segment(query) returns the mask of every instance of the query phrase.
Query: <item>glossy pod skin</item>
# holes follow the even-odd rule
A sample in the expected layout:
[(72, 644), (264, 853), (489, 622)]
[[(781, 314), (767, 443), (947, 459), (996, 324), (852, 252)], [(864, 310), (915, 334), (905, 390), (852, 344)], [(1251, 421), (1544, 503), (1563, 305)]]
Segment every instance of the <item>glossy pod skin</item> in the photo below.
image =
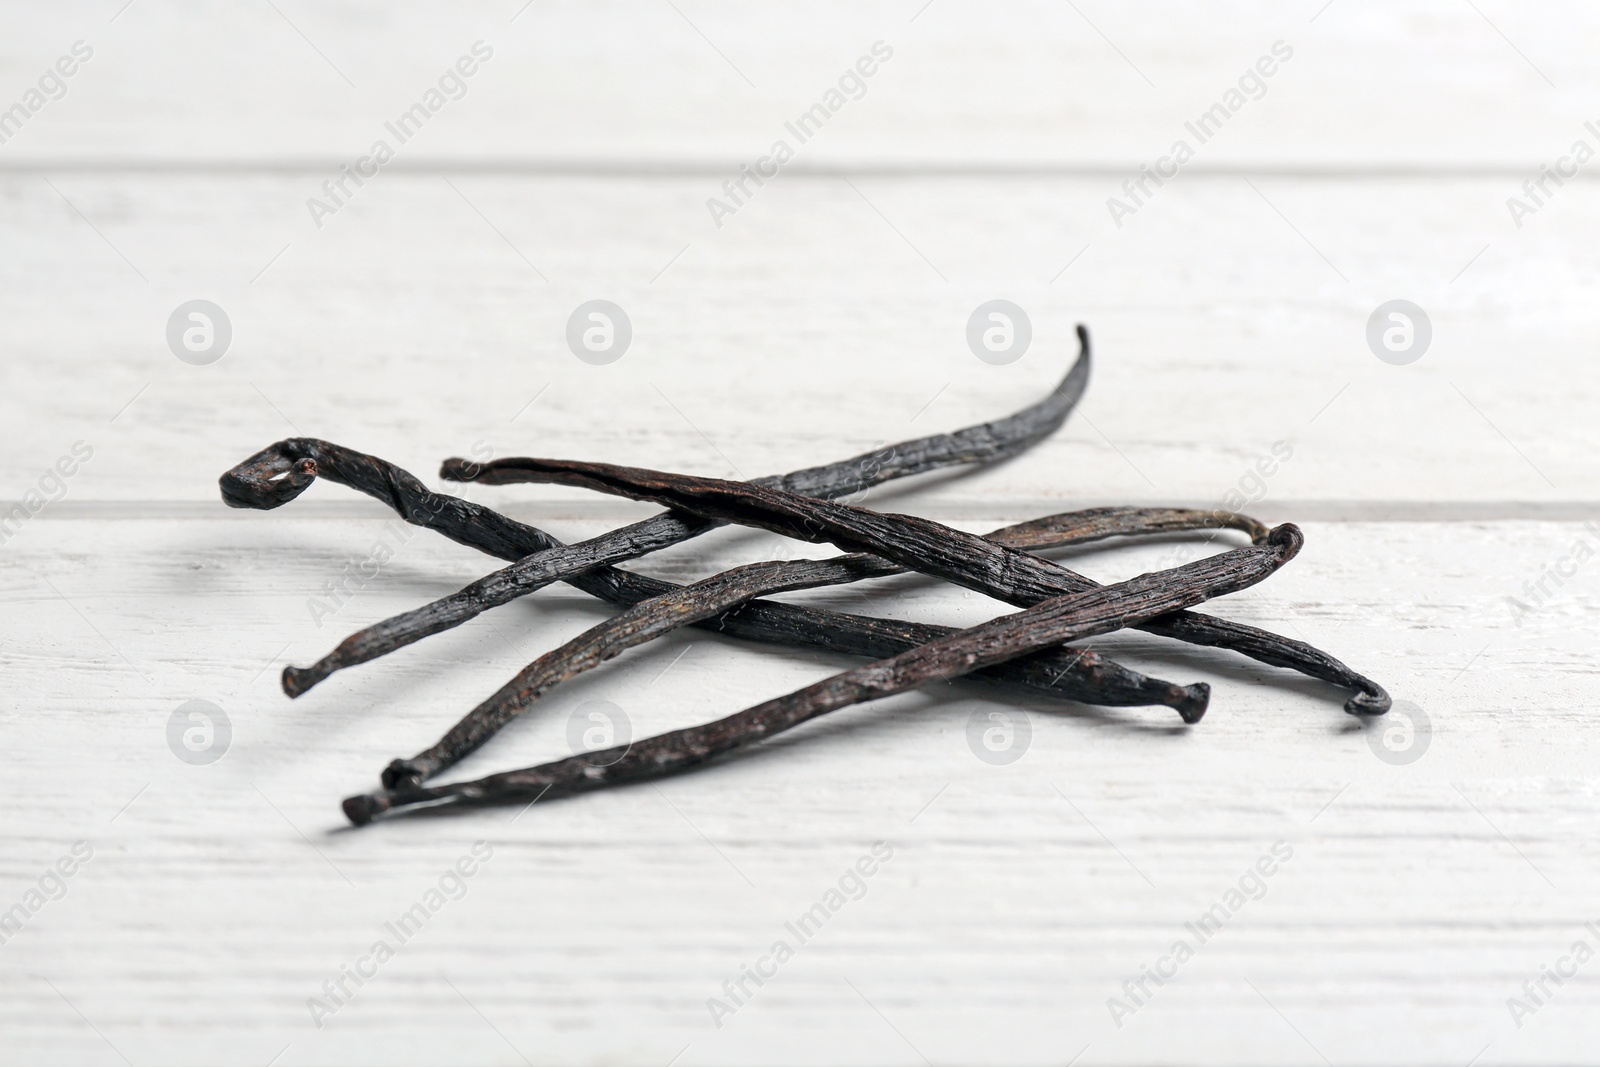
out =
[[(697, 536), (721, 523), (669, 511), (569, 547), (541, 534), (546, 543), (511, 558), (518, 562), (473, 583), (456, 594), (382, 622), (351, 636), (311, 667), (288, 667), (283, 673), (284, 690), (296, 697), (337, 671), (377, 658), (563, 579), (586, 588), (576, 577), (601, 566), (636, 558)], [(894, 479), (970, 463), (991, 463), (1013, 456), (1053, 433), (1071, 412), (1087, 386), (1092, 357), (1086, 328), (1079, 326), (1080, 354), (1069, 371), (1047, 397), (1010, 416), (949, 433), (914, 439), (834, 463), (757, 480), (757, 484), (810, 496), (845, 497)], [(304, 489), (318, 469), (333, 477), (324, 460), (330, 458), (322, 442), (294, 439), (277, 444), (228, 472), (222, 479), (223, 499), (233, 506), (274, 508)], [(369, 470), (357, 469), (366, 492), (387, 489)], [(417, 521), (403, 511), (408, 520), (428, 523), (430, 509), (422, 508)], [(448, 521), (435, 527), (449, 535), (459, 524)], [(308, 478), (303, 464), (307, 458), (315, 464)], [(276, 481), (267, 475), (282, 472)]]
[[(220, 481), (228, 505), (270, 510), (292, 500), (321, 477), (347, 484), (391, 505), (404, 519), (514, 563), (451, 596), (359, 631), (310, 668), (286, 668), (283, 688), (294, 697), (344, 667), (366, 662), (556, 581), (566, 581), (627, 609), (534, 661), (424, 752), (386, 768), (383, 793), (348, 798), (345, 813), (359, 825), (389, 810), (533, 800), (684, 770), (830, 711), (932, 682), (976, 674), (1024, 690), (1115, 706), (1166, 704), (1192, 724), (1204, 714), (1210, 689), (1160, 682), (1063, 643), (1132, 626), (1195, 644), (1225, 647), (1353, 689), (1345, 710), (1359, 715), (1383, 714), (1390, 702), (1382, 688), (1310, 645), (1187, 610), (1195, 604), (1260, 580), (1298, 553), (1303, 538), (1293, 525), (1276, 528), (1227, 512), (1164, 508), (1098, 508), (1049, 516), (978, 536), (912, 516), (879, 513), (836, 501), (893, 478), (1013, 456), (1058, 428), (1081, 396), (1090, 370), (1088, 336), (1080, 326), (1080, 358), (1049, 396), (1014, 415), (960, 431), (910, 441), (829, 465), (743, 483), (603, 464), (529, 458), (444, 462), (442, 478), (491, 484), (554, 482), (665, 504), (670, 511), (572, 546), (483, 506), (432, 492), (407, 472), (384, 461), (316, 439), (286, 439), (234, 467)], [(685, 624), (763, 641), (867, 656), (877, 660), (719, 721), (642, 741), (630, 748), (439, 787), (426, 781), (476, 749), (556, 685)], [(847, 615), (759, 599), (768, 594), (882, 577), (910, 570), (979, 591), (1025, 610), (963, 630)], [(683, 587), (613, 567), (730, 522), (847, 549), (840, 558), (751, 564)], [(1254, 544), (1177, 568), (1106, 587), (1031, 552), (1110, 537), (1224, 529), (1245, 532)]]
[(433, 787), (405, 784), (385, 792), (349, 797), (342, 804), (347, 818), (359, 827), (388, 812), (441, 805), (488, 806), (557, 797), (680, 773), (741, 748), (751, 746), (828, 712), (962, 675), (1055, 644), (1115, 631), (1260, 582), (1298, 553), (1304, 541), (1297, 527), (1287, 524), (1271, 530), (1261, 544), (1225, 552), (1191, 564), (1047, 600), (1028, 609), (954, 633), (891, 658), (851, 670), (713, 722), (652, 737), (639, 742), (472, 781)]
[[(607, 565), (681, 542), (718, 524), (671, 511), (571, 547), (545, 532), (478, 504), (431, 491), (414, 475), (382, 459), (318, 439), (294, 438), (277, 442), (230, 469), (218, 481), (228, 506), (264, 510), (280, 507), (303, 493), (318, 477), (354, 488), (390, 506), (402, 519), (504, 560), (519, 561), (520, 574), (537, 568), (614, 605), (628, 607), (681, 588), (669, 582)], [(1057, 430), (1081, 397), (1090, 377), (1091, 351), (1087, 330), (1079, 326), (1080, 353), (1069, 371), (1046, 397), (1012, 415), (955, 432), (905, 442), (835, 463), (764, 481), (818, 494), (847, 495), (888, 480), (958, 464), (991, 462), (1017, 454)], [(948, 628), (757, 600), (692, 625), (739, 639), (876, 659), (896, 654), (950, 632)], [(987, 680), (1038, 695), (1108, 706), (1169, 705), (1192, 723), (1205, 714), (1210, 689), (1202, 684), (1185, 686), (1146, 677), (1093, 652), (1052, 651), (979, 673)], [(347, 661), (284, 670), (284, 689), (295, 697), (340, 667), (367, 660), (404, 644), (373, 641), (365, 630), (341, 646), (360, 651)], [(460, 624), (467, 616), (429, 618), (421, 636)]]
[[(755, 597), (788, 591), (838, 585), (905, 572), (903, 567), (869, 554), (848, 554), (831, 559), (760, 563), (737, 568), (642, 602), (537, 659), (466, 716), (436, 744), (409, 759), (393, 761), (383, 774), (384, 787), (423, 783), (477, 749), (509, 721), (523, 713), (553, 687), (634, 647), (683, 626), (724, 613)], [(986, 535), (987, 540), (1013, 547), (1040, 549), (1082, 544), (1109, 537), (1200, 530), (1233, 529), (1248, 533), (1257, 544), (1269, 534), (1265, 525), (1236, 513), (1184, 509), (1119, 507), (1070, 512), (1011, 526)], [(1186, 723), (1197, 722), (1205, 707), (1201, 702), (1175, 705)], [(1088, 657), (1088, 651), (1067, 647), (1057, 649), (1054, 656)], [(1086, 671), (1103, 671), (1103, 659), (1086, 663)]]
[[(846, 504), (812, 499), (764, 486), (636, 468), (568, 460), (509, 458), (469, 467), (459, 460), (446, 460), (440, 475), (447, 480), (508, 484), (518, 482), (556, 483), (660, 503), (711, 519), (757, 527), (803, 540), (829, 542), (847, 550), (876, 553), (905, 566), (1024, 607), (1055, 596), (1095, 587), (1090, 579), (1050, 562), (920, 517), (881, 513)], [(1194, 644), (1234, 649), (1262, 662), (1293, 669), (1355, 692), (1345, 702), (1345, 711), (1358, 716), (1384, 714), (1392, 703), (1384, 688), (1313, 646), (1255, 628), (1184, 610), (1140, 624), (1140, 629)]]

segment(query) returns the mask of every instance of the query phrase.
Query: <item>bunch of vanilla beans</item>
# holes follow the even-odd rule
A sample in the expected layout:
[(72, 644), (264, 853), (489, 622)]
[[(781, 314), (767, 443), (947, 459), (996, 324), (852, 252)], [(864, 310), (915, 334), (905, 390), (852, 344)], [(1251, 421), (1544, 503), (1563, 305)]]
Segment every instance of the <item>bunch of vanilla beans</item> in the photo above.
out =
[[(247, 459), (220, 478), (223, 500), (236, 508), (273, 509), (295, 498), (320, 477), (352, 487), (389, 505), (405, 520), (512, 563), (443, 599), (357, 632), (312, 666), (285, 668), (282, 687), (293, 698), (343, 668), (371, 660), (561, 580), (624, 610), (530, 664), (425, 750), (384, 769), (381, 791), (346, 798), (344, 812), (358, 826), (386, 813), (431, 806), (523, 803), (673, 774), (763, 740), (832, 710), (968, 674), (1031, 694), (1107, 706), (1169, 705), (1189, 724), (1205, 714), (1209, 686), (1180, 686), (1145, 676), (1070, 643), (1130, 627), (1193, 644), (1231, 649), (1264, 663), (1301, 672), (1352, 692), (1344, 706), (1353, 715), (1382, 715), (1391, 705), (1385, 689), (1311, 645), (1187, 609), (1262, 580), (1297, 554), (1304, 538), (1292, 523), (1272, 528), (1231, 512), (1168, 508), (1100, 508), (1059, 514), (975, 536), (932, 521), (835, 502), (886, 481), (957, 465), (990, 463), (1018, 454), (1058, 429), (1085, 391), (1091, 366), (1087, 330), (1079, 326), (1079, 358), (1050, 396), (1006, 418), (781, 476), (738, 482), (578, 461), (508, 458), (482, 464), (447, 459), (440, 473), (445, 480), (497, 484), (543, 481), (656, 502), (672, 510), (572, 546), (479, 504), (430, 491), (415, 476), (382, 460), (315, 439), (286, 439)], [(688, 625), (743, 639), (860, 657), (870, 662), (724, 718), (620, 746), (470, 781), (428, 785), (557, 685), (633, 647)], [(764, 595), (854, 582), (912, 570), (977, 591), (1023, 609), (967, 629), (875, 618), (761, 599)], [(615, 566), (731, 522), (838, 547), (848, 554), (822, 559), (746, 564), (684, 587)], [(1244, 532), (1252, 544), (1106, 587), (1034, 553), (1111, 537), (1222, 529)]]

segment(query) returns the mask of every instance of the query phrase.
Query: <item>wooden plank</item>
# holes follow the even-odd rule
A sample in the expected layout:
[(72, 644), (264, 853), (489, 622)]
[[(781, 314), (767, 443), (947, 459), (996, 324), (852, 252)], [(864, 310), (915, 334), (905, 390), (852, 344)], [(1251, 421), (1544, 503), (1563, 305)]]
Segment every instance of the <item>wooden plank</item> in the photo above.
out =
[[(1600, 220), (1600, 194), (1574, 187), (1519, 231), (1502, 214), (1502, 182), (1196, 180), (1170, 186), (1118, 231), (1102, 214), (1102, 179), (799, 181), (772, 185), (719, 231), (703, 213), (704, 181), (391, 177), (316, 230), (302, 214), (306, 178), (152, 178), (11, 176), (0, 225), (11, 248), (0, 304), (13, 357), (0, 372), (16, 413), (0, 429), (0, 498), (20, 498), (79, 439), (96, 451), (70, 485), (69, 500), (215, 501), (215, 476), (271, 440), (301, 433), (384, 454), (427, 478), (444, 455), (557, 453), (747, 477), (794, 468), (1007, 413), (1048, 390), (1075, 353), (1074, 321), (1093, 326), (1099, 353), (1088, 397), (1065, 429), (1028, 458), (947, 487), (938, 500), (1223, 500), (1229, 493), (1288, 500), (1593, 503), (1600, 492), (1600, 428), (1581, 414), (1600, 403), (1585, 341), (1598, 327), (1588, 294), (1589, 234)], [(177, 305), (203, 295), (231, 318), (233, 344), (218, 364), (190, 367), (170, 352), (164, 330)], [(580, 303), (600, 296), (626, 308), (635, 339), (618, 363), (589, 366), (567, 348), (565, 325)], [(1367, 346), (1368, 317), (1397, 296), (1421, 304), (1432, 321), (1432, 347), (1409, 367), (1382, 363)], [(1035, 340), (1017, 363), (981, 363), (965, 339), (969, 316), (998, 296), (1028, 312)], [(1293, 455), (1264, 478), (1252, 469), (1281, 440)], [(496, 501), (575, 499), (575, 494), (495, 490)]]
[(709, 0), (682, 3), (528, 4), (386, 5), (380, 13), (293, 3), (215, 10), (187, 5), (56, 4), (18, 12), (8, 21), (7, 106), (79, 39), (95, 50), (62, 99), (45, 104), (3, 151), (5, 164), (203, 161), (332, 165), (353, 161), (480, 39), (495, 52), (456, 100), (445, 101), (401, 154), (399, 165), (484, 159), (533, 166), (579, 161), (614, 169), (754, 161), (881, 39), (894, 55), (859, 91), (850, 82), (821, 134), (802, 146), (799, 165), (1132, 166), (1161, 157), (1209, 107), (1222, 102), (1279, 40), (1291, 56), (1258, 88), (1248, 81), (1222, 133), (1197, 148), (1196, 167), (1408, 168), (1441, 173), (1459, 167), (1514, 168), (1519, 178), (1565, 153), (1595, 115), (1584, 107), (1600, 86), (1584, 43), (1596, 32), (1596, 13), (1584, 4), (1383, 6), (1342, 0), (1283, 6), (1243, 0), (1197, 8), (1172, 1), (1126, 9), (1104, 2), (983, 4), (953, 0), (810, 4), (800, 9)]
[[(1595, 1047), (1593, 983), (1543, 977), (1600, 942), (1593, 900), (1595, 548), (1600, 542), (1591, 242), (1600, 202), (1586, 179), (1527, 195), (1521, 184), (1592, 134), (1594, 11), (1579, 5), (1160, 4), (830, 3), (798, 9), (721, 2), (335, 7), (279, 3), (220, 10), (118, 2), (13, 12), (0, 65), (0, 113), (79, 39), (95, 53), (0, 149), (0, 500), (41, 505), (0, 528), (0, 725), (12, 797), (0, 817), (0, 1062), (306, 1063), (1573, 1062)], [(1134, 667), (1216, 690), (1206, 721), (1018, 701), (963, 683), (840, 713), (701, 774), (578, 800), (345, 829), (336, 802), (606, 609), (559, 586), (286, 701), (276, 671), (315, 658), (350, 630), (453, 590), (493, 565), (330, 485), (272, 515), (227, 511), (215, 477), (274, 438), (308, 433), (382, 454), (426, 477), (445, 454), (558, 454), (743, 477), (789, 469), (1007, 413), (1047, 390), (1071, 358), (1074, 322), (1092, 325), (1099, 355), (1088, 399), (1055, 439), (1000, 469), (876, 491), (869, 501), (981, 529), (1090, 502), (1232, 503), (1307, 527), (1308, 549), (1280, 577), (1215, 609), (1328, 647), (1428, 717), (1413, 759), (1379, 756), (1400, 716), (1363, 728), (1325, 687), (1225, 655), (1123, 634), (1097, 643)], [(590, 701), (612, 701), (639, 735), (704, 720), (820, 678), (843, 662), (692, 634), (637, 651), (562, 689), (461, 768), (470, 775), (567, 754), (569, 721)], [(881, 38), (895, 53), (768, 184), (735, 198), (722, 188)], [(495, 53), (370, 182), (333, 198), (322, 188), (481, 38)], [(797, 598), (847, 609), (962, 624), (1003, 610), (985, 598), (903, 578)], [(1280, 38), (1294, 53), (1166, 185), (1123, 190)], [(573, 540), (655, 509), (567, 490), (465, 490)], [(726, 529), (636, 565), (682, 582), (745, 561), (827, 551)], [(628, 310), (635, 340), (618, 363), (584, 364), (563, 337), (574, 308), (602, 297)], [(964, 336), (976, 306), (1001, 297), (1027, 309), (1034, 346), (1011, 365), (980, 362)], [(168, 317), (195, 297), (223, 306), (235, 334), (223, 360), (193, 367), (168, 350)], [(1397, 298), (1427, 309), (1433, 347), (1407, 367), (1380, 362), (1365, 337), (1375, 308)], [(191, 699), (222, 708), (231, 734), (220, 762), (191, 765), (171, 747), (172, 716)], [(1183, 540), (1068, 555), (1106, 581), (1183, 561), (1199, 549)], [(1008, 766), (977, 759), (969, 724), (1000, 706), (1027, 715), (1029, 748)], [(381, 542), (396, 556), (329, 618), (313, 599)], [(382, 938), (398, 952), (360, 984), (345, 976)], [(744, 978), (782, 939), (795, 951), (763, 986)], [(1195, 952), (1163, 986), (1145, 977), (1182, 941)]]
[[(1217, 686), (1212, 713), (1193, 730), (1152, 711), (1101, 712), (1028, 703), (1031, 747), (1008, 767), (974, 759), (965, 730), (987, 691), (962, 685), (840, 713), (751, 756), (671, 782), (538, 807), (341, 829), (336, 799), (369, 783), (384, 759), (423, 743), (519, 664), (598, 616), (576, 592), (550, 590), (287, 702), (275, 690), (275, 666), (315, 656), (348, 629), (435, 595), (484, 569), (472, 554), (425, 533), (405, 543), (390, 567), (320, 629), (305, 606), (327, 577), (388, 533), (380, 522), (322, 518), (294, 507), (251, 521), (41, 521), (7, 546), (0, 639), (10, 794), (0, 858), (0, 904), (18, 900), (77, 839), (93, 843), (94, 857), (0, 951), (5, 1062), (129, 1061), (327, 1063), (357, 1058), (404, 1062), (668, 1062), (1059, 1062), (1089, 1047), (1081, 1062), (1248, 1062), (1469, 1059), (1488, 1045), (1500, 1060), (1573, 1060), (1593, 1045), (1594, 989), (1571, 981), (1516, 1028), (1505, 1002), (1588, 933), (1592, 902), (1594, 592), (1586, 569), (1517, 626), (1505, 600), (1591, 531), (1565, 523), (1309, 523), (1307, 551), (1272, 582), (1216, 605), (1218, 613), (1301, 634), (1376, 675), (1430, 716), (1429, 747), (1411, 764), (1386, 764), (1328, 691), (1224, 656), (1129, 636), (1104, 641), (1136, 666)], [(557, 695), (463, 768), (476, 773), (565, 752), (566, 718), (587, 699), (615, 701), (641, 733), (704, 719), (821, 676), (831, 663), (694, 636), (628, 655)], [(482, 838), (495, 850), (469, 882), (319, 1029), (307, 1005)], [(1117, 1027), (1106, 1002), (1157, 961), (1281, 839), (1294, 853), (1169, 982)], [(190, 698), (215, 701), (232, 721), (232, 745), (220, 763), (191, 767), (167, 749), (167, 719)], [(776, 538), (724, 530), (646, 565), (682, 579), (776, 552)], [(998, 610), (984, 599), (898, 578), (881, 611), (959, 623)], [(803, 946), (786, 929), (881, 839), (894, 853)], [(796, 956), (718, 1028), (706, 1003), (785, 938)], [(1084, 571), (1109, 580), (1185, 558), (1198, 547), (1171, 543), (1072, 556)], [(844, 590), (807, 595), (825, 604), (862, 605)], [(998, 512), (964, 525), (978, 530), (1023, 515)], [(555, 532), (574, 538), (601, 527), (571, 522)]]

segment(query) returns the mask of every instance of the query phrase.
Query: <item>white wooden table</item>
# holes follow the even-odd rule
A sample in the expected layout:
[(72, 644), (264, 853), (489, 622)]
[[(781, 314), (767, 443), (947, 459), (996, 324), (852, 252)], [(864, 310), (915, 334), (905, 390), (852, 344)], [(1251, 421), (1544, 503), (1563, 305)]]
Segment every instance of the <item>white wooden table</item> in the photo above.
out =
[[(1600, 492), (1595, 244), (1600, 198), (1586, 168), (1516, 224), (1505, 202), (1581, 139), (1598, 148), (1600, 14), (1579, 4), (1105, 4), (659, 2), (240, 6), (118, 1), (2, 7), (0, 108), (19, 102), (78, 40), (93, 51), (0, 145), (0, 498), (37, 505), (0, 546), (0, 732), (8, 781), (0, 829), (0, 931), (0, 1063), (500, 1063), (1519, 1063), (1592, 1061), (1600, 1044), (1600, 895), (1596, 647)], [(993, 417), (1032, 402), (1067, 366), (1075, 321), (1093, 327), (1098, 357), (1087, 399), (1055, 438), (998, 469), (877, 490), (868, 501), (975, 529), (1102, 502), (1217, 505), (1242, 486), (1260, 518), (1301, 522), (1309, 545), (1282, 574), (1214, 610), (1316, 643), (1379, 679), (1427, 721), (1401, 756), (1379, 759), (1384, 729), (1348, 718), (1331, 688), (1232, 656), (1125, 634), (1094, 643), (1146, 672), (1215, 686), (1210, 714), (1191, 729), (1160, 709), (1109, 710), (1023, 701), (966, 683), (848, 710), (696, 775), (547, 805), (345, 827), (338, 799), (371, 787), (386, 760), (419, 749), (524, 663), (605, 616), (597, 602), (559, 585), (287, 701), (276, 678), (361, 626), (441, 595), (493, 568), (488, 559), (421, 531), (330, 619), (311, 612), (327, 581), (395, 533), (382, 507), (330, 484), (271, 514), (226, 510), (214, 481), (231, 464), (285, 435), (319, 436), (392, 459), (431, 482), (444, 455), (563, 455), (750, 478)], [(612, 701), (638, 737), (732, 712), (840, 669), (845, 662), (690, 633), (635, 652), (560, 690), (459, 769), (471, 776), (567, 755), (567, 720), (589, 701)], [(778, 174), (717, 226), (705, 204), (880, 41), (894, 51)], [(1179, 172), (1116, 227), (1105, 204), (1281, 40), (1292, 52)], [(387, 164), (315, 225), (307, 205), (480, 40), (493, 52)], [(790, 599), (947, 624), (1003, 610), (978, 596), (905, 577)], [(572, 540), (653, 510), (561, 489), (462, 490)], [(803, 549), (766, 534), (727, 529), (630, 566), (677, 581)], [(615, 364), (581, 363), (563, 339), (572, 309), (600, 297), (626, 308), (635, 337)], [(994, 297), (1026, 309), (1035, 339), (1022, 360), (994, 367), (967, 350), (967, 316)], [(1434, 336), (1420, 360), (1391, 366), (1367, 347), (1367, 317), (1393, 298), (1424, 307)], [(233, 328), (225, 357), (197, 367), (168, 350), (167, 319), (193, 298), (217, 303)], [(968, 749), (968, 719), (997, 700), (1026, 711), (1032, 739), (1022, 759), (991, 766)], [(220, 707), (230, 730), (221, 759), (196, 766), (168, 747), (168, 720), (191, 699)], [(1172, 540), (1067, 555), (1085, 573), (1111, 580), (1197, 556), (1202, 545)], [(802, 943), (788, 930), (878, 843), (872, 876)], [(763, 985), (726, 993), (782, 939), (795, 951)], [(439, 905), (402, 945), (388, 925), (430, 901)], [(1220, 902), (1229, 921), (1202, 942), (1188, 926)], [(1280, 441), (1294, 452), (1268, 479), (1249, 472)]]

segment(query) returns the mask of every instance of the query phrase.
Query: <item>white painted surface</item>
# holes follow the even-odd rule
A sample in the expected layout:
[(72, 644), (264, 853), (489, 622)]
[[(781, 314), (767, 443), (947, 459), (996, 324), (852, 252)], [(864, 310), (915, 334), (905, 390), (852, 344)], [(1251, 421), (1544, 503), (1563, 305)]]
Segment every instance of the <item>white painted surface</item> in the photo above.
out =
[[(1580, 179), (1516, 228), (1504, 202), (1594, 116), (1593, 13), (1576, 6), (1222, 8), (917, 4), (807, 8), (714, 4), (494, 5), (448, 15), (407, 5), (219, 9), (145, 0), (130, 6), (6, 7), (0, 103), (10, 103), (77, 38), (97, 55), (0, 153), (0, 499), (20, 498), (80, 439), (95, 455), (0, 551), (0, 729), (9, 781), (0, 821), (0, 907), (10, 907), (79, 839), (95, 855), (0, 951), (0, 1063), (38, 1063), (1062, 1063), (1565, 1062), (1594, 1057), (1594, 962), (1517, 1027), (1506, 1004), (1597, 922), (1594, 563), (1524, 619), (1510, 605), (1600, 519), (1593, 253), (1600, 198)], [(991, 768), (967, 749), (966, 723), (990, 692), (965, 684), (839, 713), (747, 757), (663, 784), (535, 807), (343, 829), (336, 802), (436, 735), (525, 662), (603, 616), (594, 602), (559, 586), (286, 701), (276, 670), (317, 657), (350, 630), (447, 592), (490, 568), (482, 557), (420, 532), (350, 605), (318, 627), (306, 601), (386, 531), (382, 510), (329, 485), (272, 514), (228, 512), (215, 498), (223, 468), (297, 431), (379, 453), (425, 477), (450, 453), (560, 454), (751, 477), (1006, 413), (1046, 389), (1069, 360), (1074, 321), (1093, 327), (1099, 354), (1088, 399), (1056, 439), (997, 470), (875, 494), (874, 501), (977, 529), (1093, 502), (1218, 502), (1279, 439), (1295, 449), (1252, 510), (1305, 524), (1308, 549), (1277, 578), (1214, 609), (1324, 646), (1426, 711), (1430, 747), (1411, 765), (1386, 765), (1328, 689), (1241, 660), (1128, 635), (1099, 642), (1139, 669), (1215, 686), (1212, 712), (1192, 730), (1165, 714), (1027, 704), (1033, 740), (1020, 762)], [(630, 654), (561, 691), (462, 768), (473, 775), (565, 754), (567, 718), (586, 700), (613, 700), (641, 735), (700, 721), (814, 680), (842, 663), (690, 635)], [(704, 199), (878, 37), (897, 55), (785, 174), (718, 229)], [(319, 230), (304, 200), (478, 37), (497, 55), (413, 146)], [(1104, 200), (1278, 37), (1297, 54), (1184, 174), (1117, 229)], [(706, 1005), (879, 839), (895, 854), (751, 1002), (716, 1027)], [(306, 1005), (480, 839), (494, 858), (321, 1029)], [(1280, 839), (1294, 857), (1120, 1029), (1106, 1005)], [(801, 598), (851, 609), (962, 623), (996, 612), (985, 599), (907, 578)], [(650, 510), (550, 488), (467, 490), (569, 539)], [(725, 530), (633, 566), (679, 580), (798, 549), (766, 534)], [(1035, 347), (1005, 368), (978, 363), (961, 336), (972, 307), (1001, 295), (1029, 309)], [(599, 296), (628, 308), (635, 346), (611, 367), (578, 363), (561, 338), (571, 308)], [(1373, 307), (1402, 296), (1429, 310), (1434, 347), (1410, 367), (1380, 364), (1362, 337)], [(194, 296), (223, 305), (236, 337), (221, 363), (189, 367), (165, 348), (167, 315)], [(234, 732), (221, 762), (190, 767), (167, 749), (166, 721), (190, 698), (222, 706)], [(1073, 554), (1079, 569), (1110, 580), (1189, 557), (1176, 543)]]

